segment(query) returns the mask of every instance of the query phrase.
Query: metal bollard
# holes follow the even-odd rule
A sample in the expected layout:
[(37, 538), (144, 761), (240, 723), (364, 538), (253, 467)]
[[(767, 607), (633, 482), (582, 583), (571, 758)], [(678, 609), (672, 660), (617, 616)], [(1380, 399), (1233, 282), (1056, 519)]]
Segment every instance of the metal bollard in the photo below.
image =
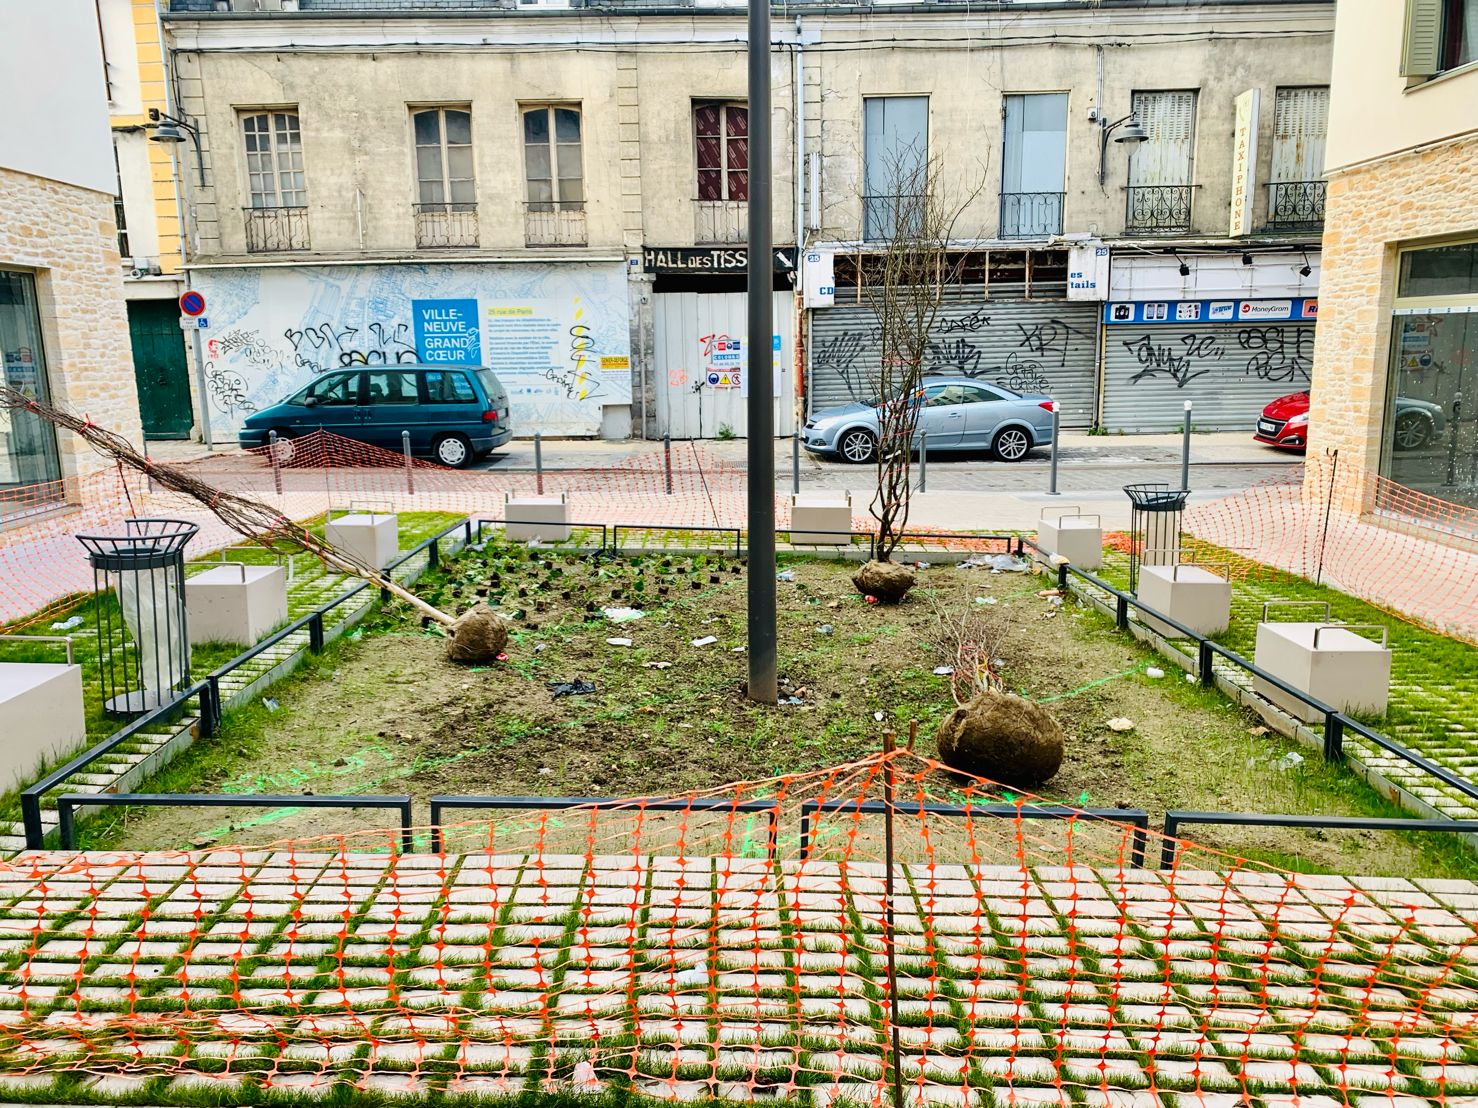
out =
[(800, 490), (800, 431), (795, 431), (792, 437), (792, 476), (793, 494), (798, 494)]
[(671, 453), (671, 439), (670, 434), (664, 434), (663, 438), (664, 454), (665, 486), (667, 495), (673, 494), (673, 487)]
[(921, 431), (919, 436), (920, 440), (920, 479), (918, 489), (921, 493), (926, 491), (927, 483), (927, 431)]
[(1186, 400), (1184, 404), (1184, 414), (1181, 468), (1181, 489), (1189, 491), (1189, 474), (1192, 416), (1192, 401)]
[(1050, 451), (1049, 486), (1048, 495), (1059, 495), (1058, 484), (1058, 450), (1060, 434), (1060, 419), (1059, 406), (1054, 400), (1051, 407), (1052, 427), (1052, 437)]
[(536, 473), (536, 490), (539, 495), (544, 495), (544, 482), (542, 460), (542, 433), (536, 431), (534, 435), (534, 454)]
[(283, 491), (280, 457), (278, 448), (279, 438), (278, 434), (275, 430), (269, 432), (269, 455), (274, 477), (274, 484), (277, 494), (281, 495)]
[(402, 444), (405, 463), (407, 486), (408, 494), (414, 494), (415, 490), (414, 486), (413, 465), (410, 442), (410, 433), (406, 430), (402, 430)]

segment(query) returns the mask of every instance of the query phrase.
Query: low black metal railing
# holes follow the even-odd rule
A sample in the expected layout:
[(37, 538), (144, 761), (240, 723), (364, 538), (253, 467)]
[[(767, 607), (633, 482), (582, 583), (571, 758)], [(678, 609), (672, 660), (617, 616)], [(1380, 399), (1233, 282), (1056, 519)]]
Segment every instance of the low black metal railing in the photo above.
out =
[(309, 223), (306, 207), (252, 207), (244, 209), (246, 248), (249, 253), (260, 253), (308, 250), (310, 246)]
[(1269, 203), (1267, 225), (1269, 230), (1294, 232), (1320, 229), (1324, 225), (1327, 184), (1322, 180), (1312, 181), (1277, 181), (1269, 183)]
[(1063, 233), (1063, 210), (1065, 194), (1061, 192), (1001, 193), (999, 237), (1005, 239), (1043, 238)]
[(1165, 815), (1160, 869), (1174, 868), (1180, 844), (1176, 839), (1181, 825), (1222, 825), (1235, 826), (1305, 828), (1325, 830), (1376, 830), (1451, 833), (1478, 833), (1478, 820), (1416, 819), (1381, 817), (1359, 817), (1169, 810)]
[(1126, 208), (1125, 233), (1132, 235), (1177, 234), (1190, 232), (1192, 224), (1192, 206), (1194, 185), (1179, 185), (1131, 186), (1126, 187)]
[(813, 800), (802, 802), (800, 813), (800, 833), (799, 854), (804, 861), (809, 855), (813, 820), (820, 814), (854, 811), (859, 814), (885, 814), (889, 812), (913, 815), (931, 815), (969, 819), (978, 818), (1015, 820), (1098, 821), (1135, 829), (1132, 836), (1131, 865), (1135, 868), (1143, 868), (1149, 831), (1148, 812), (1137, 809), (1098, 809), (1076, 808), (1059, 805), (997, 804), (959, 805), (913, 802), (862, 801), (855, 797), (827, 801)]
[(477, 205), (473, 203), (433, 203), (413, 205), (417, 248), (450, 248), (479, 246), (480, 237)]
[(443, 818), (445, 811), (476, 809), (562, 811), (577, 809), (591, 811), (625, 811), (634, 814), (649, 812), (712, 812), (739, 814), (764, 814), (768, 816), (767, 856), (773, 861), (778, 847), (780, 810), (777, 800), (736, 801), (721, 797), (661, 799), (590, 797), (473, 796), (469, 795), (433, 795), (429, 800), (432, 851), (440, 854), (445, 848)]

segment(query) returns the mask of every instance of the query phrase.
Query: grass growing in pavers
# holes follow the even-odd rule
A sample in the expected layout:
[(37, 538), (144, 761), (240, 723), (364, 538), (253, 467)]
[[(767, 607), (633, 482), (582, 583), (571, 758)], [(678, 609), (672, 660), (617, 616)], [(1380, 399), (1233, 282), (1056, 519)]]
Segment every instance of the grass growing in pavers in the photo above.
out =
[[(1233, 587), (1231, 626), (1215, 640), (1251, 660), (1254, 656), (1256, 630), (1265, 603), (1297, 601), (1303, 606), (1272, 609), (1271, 620), (1323, 620), (1322, 604), (1328, 603), (1333, 621), (1385, 627), (1393, 657), (1388, 712), (1381, 718), (1355, 713), (1356, 717), (1418, 753), (1472, 781), (1478, 772), (1478, 647), (1422, 627), (1340, 591), (1248, 560), (1231, 551), (1197, 542), (1193, 552), (1196, 561), (1231, 564)], [(1367, 763), (1452, 818), (1478, 818), (1478, 803), (1355, 735), (1347, 733), (1345, 741)], [(1104, 579), (1124, 587), (1128, 577), (1128, 555), (1109, 553), (1103, 571)], [(1190, 653), (1191, 647), (1175, 644)]]

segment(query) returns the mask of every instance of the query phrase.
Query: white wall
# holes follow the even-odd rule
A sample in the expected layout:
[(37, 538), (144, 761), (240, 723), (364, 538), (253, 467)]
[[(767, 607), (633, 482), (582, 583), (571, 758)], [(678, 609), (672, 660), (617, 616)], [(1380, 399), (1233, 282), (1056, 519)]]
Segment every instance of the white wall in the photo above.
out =
[(111, 112), (118, 115), (139, 115), (143, 113), (143, 106), (132, 0), (97, 0), (101, 20), (110, 94), (109, 105)]
[(0, 115), (0, 166), (113, 195), (116, 187), (97, 14), (93, 0), (6, 0), (0, 10), (0, 100), (8, 109)]

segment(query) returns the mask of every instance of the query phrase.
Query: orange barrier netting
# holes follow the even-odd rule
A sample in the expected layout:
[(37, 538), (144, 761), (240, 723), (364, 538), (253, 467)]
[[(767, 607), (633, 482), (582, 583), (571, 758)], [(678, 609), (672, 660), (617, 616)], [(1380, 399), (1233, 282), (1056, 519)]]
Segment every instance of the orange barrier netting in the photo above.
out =
[[(518, 811), (447, 827), (447, 852), (398, 854), (399, 830), (188, 853), (30, 853), (0, 867), (4, 964), (0, 994), (0, 1082), (24, 1083), (30, 1097), (173, 1098), (207, 1089), (245, 1100), (264, 1092), (448, 1095), (572, 1092), (748, 1102), (809, 1094), (812, 1104), (1198, 1106), (1465, 1105), (1478, 1088), (1478, 887), (1464, 881), (1292, 875), (1181, 842), (1168, 872), (1136, 866), (1136, 828), (1082, 816), (1050, 822), (1022, 818), (1023, 800), (903, 750), (845, 766), (688, 795), (670, 812), (640, 799), (619, 810)], [(778, 835), (765, 814), (735, 807), (761, 799), (778, 806)], [(812, 810), (805, 848), (796, 834), (803, 804)], [(928, 803), (952, 804), (965, 815), (930, 812)], [(862, 813), (860, 801), (883, 801), (881, 813)], [(896, 863), (885, 867), (891, 821)]]

